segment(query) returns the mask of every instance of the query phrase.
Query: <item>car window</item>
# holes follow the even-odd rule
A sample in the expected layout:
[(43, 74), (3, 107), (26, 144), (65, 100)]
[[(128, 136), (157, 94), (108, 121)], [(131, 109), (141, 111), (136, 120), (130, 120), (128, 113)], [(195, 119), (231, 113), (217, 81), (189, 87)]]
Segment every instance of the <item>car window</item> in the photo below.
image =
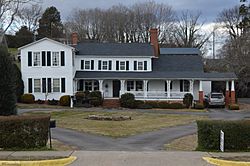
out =
[(221, 94), (211, 94), (211, 98), (223, 98), (223, 95)]

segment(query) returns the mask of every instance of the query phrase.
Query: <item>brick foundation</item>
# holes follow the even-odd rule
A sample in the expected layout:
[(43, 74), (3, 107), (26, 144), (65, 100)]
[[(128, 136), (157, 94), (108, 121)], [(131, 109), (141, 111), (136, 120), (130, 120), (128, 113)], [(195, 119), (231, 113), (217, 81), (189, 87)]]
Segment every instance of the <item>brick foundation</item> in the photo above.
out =
[(104, 99), (103, 103), (103, 107), (106, 108), (119, 108), (120, 106), (120, 104), (119, 99)]
[(231, 104), (235, 104), (236, 102), (235, 95), (235, 91), (231, 91)]
[(203, 103), (204, 101), (204, 92), (203, 91), (199, 91), (199, 103)]

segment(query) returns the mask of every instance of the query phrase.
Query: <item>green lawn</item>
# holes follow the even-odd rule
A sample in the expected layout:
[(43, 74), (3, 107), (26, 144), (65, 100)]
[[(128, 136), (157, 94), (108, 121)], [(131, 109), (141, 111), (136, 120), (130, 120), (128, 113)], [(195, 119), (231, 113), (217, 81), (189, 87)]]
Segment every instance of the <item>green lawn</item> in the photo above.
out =
[[(124, 137), (144, 132), (151, 131), (167, 127), (186, 124), (192, 122), (196, 120), (205, 119), (206, 117), (186, 115), (177, 115), (159, 114), (131, 112), (114, 112), (110, 113), (97, 111), (85, 112), (87, 111), (55, 111), (51, 113), (52, 118), (57, 120), (57, 126), (62, 128), (66, 128), (76, 130), (81, 132), (85, 132), (103, 135), (113, 137)], [(91, 120), (85, 119), (90, 115), (94, 115), (120, 116), (119, 115), (131, 116), (133, 120), (121, 121), (103, 121)], [(35, 113), (40, 113), (36, 111)]]

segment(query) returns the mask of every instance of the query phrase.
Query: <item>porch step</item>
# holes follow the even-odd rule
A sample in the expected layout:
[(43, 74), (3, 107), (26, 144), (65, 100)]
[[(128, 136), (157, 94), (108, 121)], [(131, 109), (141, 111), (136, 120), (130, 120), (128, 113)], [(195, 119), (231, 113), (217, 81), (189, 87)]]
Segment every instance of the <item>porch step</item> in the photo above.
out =
[(120, 107), (120, 104), (119, 99), (104, 99), (103, 103), (103, 107), (106, 108), (116, 108)]

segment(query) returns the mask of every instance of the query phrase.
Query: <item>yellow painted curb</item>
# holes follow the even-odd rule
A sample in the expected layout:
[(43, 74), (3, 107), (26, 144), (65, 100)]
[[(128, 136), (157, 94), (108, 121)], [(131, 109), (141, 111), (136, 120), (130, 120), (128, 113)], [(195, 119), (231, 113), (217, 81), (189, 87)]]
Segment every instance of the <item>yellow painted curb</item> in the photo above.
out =
[(65, 166), (71, 163), (75, 160), (76, 160), (76, 157), (75, 156), (71, 156), (67, 158), (66, 158), (50, 160), (30, 161), (0, 161), (0, 166)]
[(213, 164), (219, 166), (250, 166), (250, 162), (246, 162), (236, 161), (225, 160), (217, 159), (209, 157), (203, 157), (204, 160), (211, 164)]

